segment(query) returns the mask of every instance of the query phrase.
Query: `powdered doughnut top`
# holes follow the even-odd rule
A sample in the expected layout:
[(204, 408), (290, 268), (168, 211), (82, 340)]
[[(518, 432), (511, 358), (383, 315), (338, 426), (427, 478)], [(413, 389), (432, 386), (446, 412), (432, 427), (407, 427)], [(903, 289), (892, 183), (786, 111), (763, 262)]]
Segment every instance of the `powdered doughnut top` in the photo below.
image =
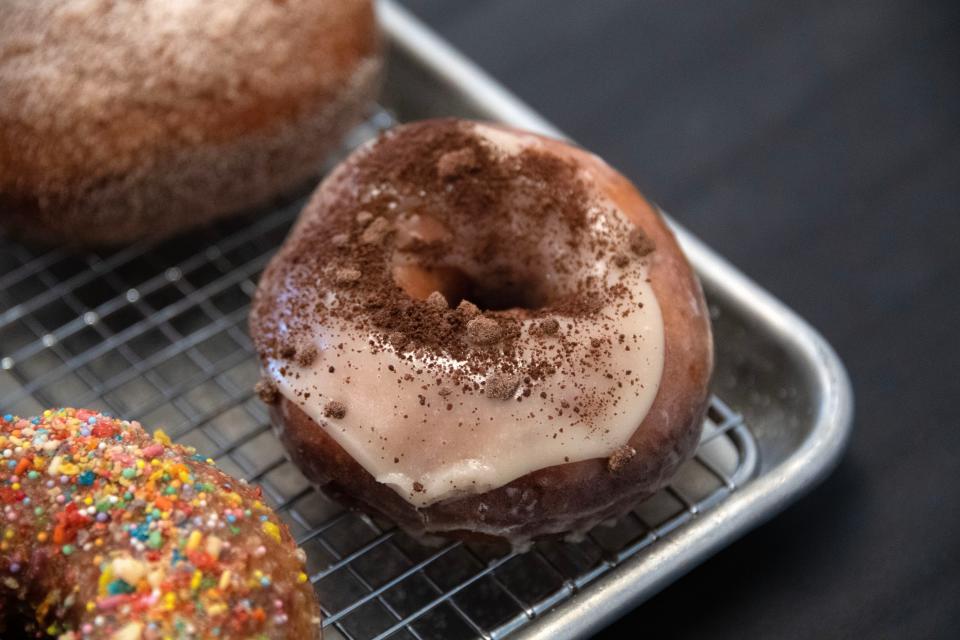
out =
[[(196, 0), (152, 0), (145, 2), (116, 2), (109, 0), (6, 0), (0, 25), (0, 85), (5, 89), (0, 104), (0, 121), (15, 124), (30, 131), (52, 131), (72, 143), (55, 147), (19, 144), (25, 156), (9, 168), (67, 172), (77, 166), (88, 172), (93, 165), (103, 176), (125, 165), (142, 150), (177, 133), (191, 142), (225, 143), (238, 131), (254, 130), (284, 109), (293, 112), (297, 108), (282, 101), (301, 95), (304, 87), (316, 87), (317, 93), (342, 91), (342, 71), (330, 60), (317, 60), (318, 55), (349, 58), (358, 45), (351, 47), (343, 41), (356, 36), (351, 29), (322, 34), (328, 44), (318, 51), (311, 43), (317, 32), (297, 25), (340, 24), (342, 14), (357, 13), (356, 2), (237, 0), (229, 2), (204, 2)], [(111, 136), (76, 130), (77, 123), (109, 129)], [(50, 175), (45, 178), (52, 183), (71, 176)]]
[[(172, 444), (161, 431), (151, 438), (138, 423), (123, 421), (84, 409), (59, 409), (34, 418), (0, 417), (0, 500), (4, 519), (0, 541), (0, 636), (14, 631), (69, 640), (106, 637), (115, 640), (158, 640), (162, 638), (310, 638), (319, 636), (319, 609), (303, 567), (305, 556), (296, 548), (286, 527), (259, 498), (259, 490), (226, 475), (192, 449)], [(3, 628), (19, 617), (22, 628)]]
[(4, 0), (0, 5), (0, 224), (40, 241), (88, 245), (116, 244), (165, 235), (265, 203), (310, 179), (351, 127), (363, 120), (381, 76), (380, 40), (372, 0)]
[(664, 364), (664, 334), (659, 305), (647, 279), (647, 256), (655, 247), (607, 196), (592, 169), (545, 146), (542, 138), (489, 125), (451, 120), (401, 126), (360, 149), (324, 182), (262, 280), (251, 323), (269, 380), (264, 392), (278, 391), (300, 406), (378, 481), (389, 485), (415, 507), (499, 487), (534, 470), (580, 460), (608, 457), (625, 445), (644, 418), (657, 393)]

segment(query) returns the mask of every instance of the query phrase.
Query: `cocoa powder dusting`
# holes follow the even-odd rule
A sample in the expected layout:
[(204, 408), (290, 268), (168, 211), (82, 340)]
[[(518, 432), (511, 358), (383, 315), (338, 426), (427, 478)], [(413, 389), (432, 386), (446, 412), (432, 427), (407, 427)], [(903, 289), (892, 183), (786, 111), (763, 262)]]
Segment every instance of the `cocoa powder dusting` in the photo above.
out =
[[(389, 131), (350, 158), (329, 180), (335, 181), (309, 203), (296, 230), (265, 273), (253, 309), (254, 336), (262, 358), (293, 357), (281, 344), (307, 344), (319, 327), (335, 324), (369, 341), (373, 349), (391, 348), (403, 359), (418, 354), (442, 354), (460, 366), (453, 374), (434, 364), (442, 397), (452, 402), (454, 393), (478, 393), (501, 400), (516, 395), (522, 378), (512, 372), (519, 342), (528, 339), (520, 332), (521, 321), (534, 320), (537, 333), (552, 339), (536, 341), (534, 358), (522, 375), (541, 380), (561, 370), (576, 378), (578, 367), (594, 366), (584, 359), (583, 347), (568, 321), (600, 322), (599, 309), (625, 293), (585, 274), (599, 259), (619, 264), (628, 252), (642, 257), (654, 249), (643, 232), (601, 238), (589, 231), (598, 202), (571, 160), (533, 147), (506, 155), (462, 121), (445, 120), (407, 125)], [(394, 277), (398, 258), (437, 276), (438, 284), (419, 300), (400, 287)], [(428, 216), (445, 230), (437, 239), (422, 239), (403, 226), (413, 216)], [(599, 407), (605, 400), (587, 395), (573, 410), (583, 417)], [(567, 283), (567, 289), (555, 291), (538, 280), (547, 268)], [(539, 240), (549, 232), (564, 250), (546, 256)], [(324, 408), (324, 416), (339, 419), (347, 413), (344, 404), (331, 400)], [(318, 354), (297, 350), (297, 361), (313, 361)], [(480, 273), (466, 273), (461, 265), (479, 265)], [(483, 388), (468, 376), (487, 377)], [(424, 397), (412, 384), (409, 392)]]
[(335, 271), (334, 276), (334, 282), (339, 285), (347, 285), (352, 284), (360, 280), (362, 274), (358, 269), (352, 268), (340, 268)]

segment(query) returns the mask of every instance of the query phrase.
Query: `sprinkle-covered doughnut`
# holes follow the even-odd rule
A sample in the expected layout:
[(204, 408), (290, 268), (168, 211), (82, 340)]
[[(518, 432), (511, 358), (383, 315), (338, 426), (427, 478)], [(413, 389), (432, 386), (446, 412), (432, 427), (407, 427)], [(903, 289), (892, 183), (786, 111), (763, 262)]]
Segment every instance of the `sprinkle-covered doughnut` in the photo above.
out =
[(305, 557), (283, 524), (262, 500), (259, 490), (218, 470), (211, 460), (171, 441), (160, 430), (151, 437), (138, 423), (115, 419), (87, 409), (49, 410), (35, 418), (0, 417), (0, 612), (1, 637), (56, 637), (66, 640), (109, 638), (113, 640), (156, 640), (170, 638), (318, 638), (320, 611), (304, 568)]

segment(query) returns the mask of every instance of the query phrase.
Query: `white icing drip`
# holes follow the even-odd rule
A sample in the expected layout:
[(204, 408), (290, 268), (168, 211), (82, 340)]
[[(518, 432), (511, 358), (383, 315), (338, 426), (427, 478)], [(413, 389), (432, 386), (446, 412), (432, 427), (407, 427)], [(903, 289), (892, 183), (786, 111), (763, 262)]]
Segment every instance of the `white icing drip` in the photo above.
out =
[[(458, 391), (449, 397), (451, 411), (433, 383), (436, 377), (421, 358), (403, 359), (390, 350), (375, 350), (367, 340), (329, 326), (314, 339), (319, 355), (309, 368), (284, 361), (270, 361), (269, 370), (284, 395), (299, 405), (380, 482), (390, 485), (418, 507), (460, 494), (481, 492), (498, 487), (532, 471), (553, 465), (606, 456), (627, 442), (651, 406), (658, 389), (663, 366), (663, 329), (659, 306), (649, 284), (634, 275), (628, 285), (644, 305), (617, 319), (616, 332), (627, 336), (622, 344), (596, 321), (562, 320), (561, 331), (577, 336), (580, 346), (570, 360), (576, 362), (589, 355), (590, 338), (612, 339), (609, 356), (594, 362), (593, 370), (585, 372), (579, 367), (562, 368), (542, 381), (533, 381), (530, 395), (520, 402), (489, 399), (480, 393), (464, 394)], [(323, 417), (324, 405), (334, 399), (347, 405), (347, 415), (338, 421)], [(611, 400), (585, 421), (572, 408), (589, 403), (590, 398)], [(533, 350), (520, 345), (518, 361), (528, 362)], [(462, 363), (445, 358), (446, 370), (458, 369)], [(523, 336), (529, 336), (530, 320), (523, 325)], [(521, 397), (523, 384), (513, 396)], [(415, 481), (424, 488), (414, 492)], [(558, 414), (563, 402), (570, 406)]]

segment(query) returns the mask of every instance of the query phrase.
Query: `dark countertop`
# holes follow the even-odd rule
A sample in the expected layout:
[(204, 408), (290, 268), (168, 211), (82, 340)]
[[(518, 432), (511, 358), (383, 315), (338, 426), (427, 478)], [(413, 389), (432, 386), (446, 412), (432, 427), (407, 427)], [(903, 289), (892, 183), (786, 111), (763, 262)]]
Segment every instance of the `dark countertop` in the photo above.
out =
[(813, 323), (837, 349), (849, 369), (858, 402), (855, 431), (848, 454), (827, 482), (768, 524), (751, 533), (633, 612), (603, 635), (657, 633), (658, 637), (767, 638), (955, 638), (960, 631), (960, 301), (960, 3), (897, 0), (785, 3), (751, 0), (720, 3), (554, 0), (503, 0), (483, 2), (405, 0), (407, 6), (568, 134), (618, 167), (686, 226)]

